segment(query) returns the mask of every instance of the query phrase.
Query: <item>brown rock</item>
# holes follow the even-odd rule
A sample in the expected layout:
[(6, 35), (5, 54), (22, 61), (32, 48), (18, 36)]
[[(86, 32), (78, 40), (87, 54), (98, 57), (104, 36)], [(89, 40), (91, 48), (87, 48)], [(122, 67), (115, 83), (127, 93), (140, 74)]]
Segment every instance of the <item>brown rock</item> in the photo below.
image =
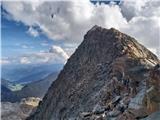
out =
[[(125, 75), (129, 75), (131, 79), (134, 83), (135, 80), (139, 82), (139, 85), (135, 86), (136, 90), (135, 94), (139, 93), (141, 88), (142, 88), (146, 85), (141, 83), (145, 81), (145, 77), (141, 72), (136, 73), (132, 73), (128, 71), (128, 70), (137, 66), (148, 65), (148, 61), (152, 63), (158, 63), (158, 58), (152, 53), (139, 43), (133, 38), (112, 28), (113, 29), (106, 29), (98, 26), (94, 26), (91, 30), (90, 29), (84, 37), (84, 40), (74, 53), (68, 60), (64, 68), (60, 73), (56, 81), (54, 81), (38, 108), (34, 115), (30, 116), (27, 120), (48, 120), (52, 119), (56, 120), (63, 119), (76, 119), (81, 111), (92, 111), (95, 105), (100, 103), (105, 104), (105, 97), (107, 102), (118, 96), (124, 97), (124, 93), (129, 92), (124, 90), (125, 86), (122, 84), (122, 80)], [(135, 117), (129, 113), (125, 113), (126, 119), (131, 120)], [(119, 85), (110, 82), (114, 75), (117, 79), (116, 82)], [(110, 90), (110, 96), (106, 92)], [(117, 106), (114, 104), (113, 109)], [(142, 58), (144, 61), (142, 64)]]

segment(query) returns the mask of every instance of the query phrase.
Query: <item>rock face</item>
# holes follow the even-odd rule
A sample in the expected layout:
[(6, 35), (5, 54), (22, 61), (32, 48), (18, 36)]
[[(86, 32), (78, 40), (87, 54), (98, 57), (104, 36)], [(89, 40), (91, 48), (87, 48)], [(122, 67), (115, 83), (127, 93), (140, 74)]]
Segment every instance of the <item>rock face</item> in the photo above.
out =
[[(140, 44), (133, 38), (113, 28), (109, 29), (102, 28), (98, 26), (94, 26), (84, 37), (84, 40), (74, 53), (68, 60), (64, 68), (60, 73), (56, 81), (54, 81), (34, 114), (30, 116), (27, 120), (94, 120), (106, 120), (110, 119), (125, 120), (130, 120), (138, 118), (144, 118), (149, 114), (157, 110), (158, 108), (151, 109), (148, 105), (154, 106), (154, 102), (158, 103), (159, 97), (157, 99), (155, 94), (153, 94), (154, 98), (150, 96), (152, 90), (159, 89), (155, 84), (156, 79), (160, 79), (155, 75), (151, 75), (153, 69), (154, 71), (154, 66), (160, 62), (157, 57), (143, 46)], [(143, 110), (142, 114), (136, 114), (137, 112)], [(147, 92), (150, 87), (154, 89)]]
[(148, 84), (147, 88), (148, 88), (146, 92), (145, 101), (147, 108), (148, 112), (150, 113), (155, 112), (160, 109), (160, 65), (155, 66), (153, 69), (150, 70)]
[(159, 111), (157, 112), (156, 112), (143, 119), (144, 120), (159, 120), (160, 116), (160, 111)]
[(25, 120), (26, 118), (27, 117), (28, 117), (30, 113), (34, 112), (40, 100), (39, 98), (30, 97), (28, 98), (24, 98), (20, 103), (16, 102), (18, 103), (2, 102), (1, 105), (1, 119), (4, 120)]

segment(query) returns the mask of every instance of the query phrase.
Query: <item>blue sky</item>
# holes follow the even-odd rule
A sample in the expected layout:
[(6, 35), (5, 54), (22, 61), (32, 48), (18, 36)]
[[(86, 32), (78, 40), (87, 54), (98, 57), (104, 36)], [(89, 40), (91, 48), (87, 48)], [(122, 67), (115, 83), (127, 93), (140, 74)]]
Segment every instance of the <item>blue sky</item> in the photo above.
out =
[[(39, 36), (35, 37), (34, 37), (27, 32), (29, 28), (29, 27), (24, 25), (23, 23), (14, 21), (12, 20), (8, 20), (3, 14), (1, 19), (2, 25), (2, 57), (8, 57), (17, 56), (19, 55), (32, 53), (34, 52), (47, 51), (49, 46), (53, 45), (54, 43), (54, 41), (47, 38), (45, 35), (41, 34)], [(4, 10), (1, 11), (4, 12)]]
[[(50, 64), (54, 63), (52, 64), (58, 63), (56, 64), (60, 64), (55, 61), (55, 55), (49, 54), (49, 50), (53, 47), (51, 46), (58, 45), (64, 46), (63, 45), (62, 41), (58, 41), (51, 39), (53, 40), (50, 39), (36, 26), (31, 27), (26, 25), (22, 22), (13, 20), (13, 19), (8, 16), (9, 14), (1, 7), (2, 12), (1, 23), (1, 35), (2, 33), (1, 39), (2, 37), (1, 44), (2, 52), (1, 56), (3, 60), (4, 58), (4, 63), (22, 64), (26, 64), (31, 63), (31, 64), (42, 63), (40, 62), (44, 63), (48, 62), (48, 61), (42, 62), (44, 58), (45, 59), (49, 59), (49, 62)], [(30, 28), (32, 28), (37, 31), (38, 34), (35, 36), (31, 33), (29, 32)], [(63, 56), (62, 58), (58, 58), (61, 59), (62, 59), (62, 63), (64, 64)], [(22, 61), (27, 61), (25, 62), (20, 62)], [(50, 59), (54, 59), (53, 61)]]

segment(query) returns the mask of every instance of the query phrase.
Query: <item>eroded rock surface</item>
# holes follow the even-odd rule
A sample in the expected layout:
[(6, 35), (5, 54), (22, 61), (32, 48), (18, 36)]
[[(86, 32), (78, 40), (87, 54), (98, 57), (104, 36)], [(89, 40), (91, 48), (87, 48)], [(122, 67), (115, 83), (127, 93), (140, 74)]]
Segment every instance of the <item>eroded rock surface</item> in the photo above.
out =
[(19, 103), (3, 102), (1, 104), (1, 119), (4, 120), (25, 120), (27, 116), (28, 117), (32, 112), (34, 112), (36, 108), (37, 107), (40, 100), (39, 98), (29, 97), (30, 98), (25, 98)]
[[(156, 107), (159, 103), (159, 74), (159, 66), (157, 65), (159, 61), (157, 57), (133, 38), (113, 28), (109, 29), (102, 28), (98, 26), (95, 26), (84, 35), (84, 40), (74, 53), (68, 60), (64, 68), (59, 75), (56, 81), (54, 81), (52, 85), (43, 99), (35, 113), (26, 120), (130, 120), (141, 119), (146, 117), (150, 114), (158, 110), (160, 108)], [(158, 92), (152, 92), (156, 90)]]

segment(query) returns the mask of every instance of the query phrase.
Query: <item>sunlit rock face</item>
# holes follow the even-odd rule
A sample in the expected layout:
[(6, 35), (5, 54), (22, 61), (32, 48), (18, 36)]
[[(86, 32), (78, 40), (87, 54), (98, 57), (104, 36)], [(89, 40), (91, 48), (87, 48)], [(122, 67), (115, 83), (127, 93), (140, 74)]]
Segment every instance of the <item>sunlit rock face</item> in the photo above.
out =
[(106, 29), (98, 26), (94, 26), (91, 30), (88, 31), (84, 37), (83, 41), (72, 56), (68, 60), (64, 68), (59, 75), (56, 81), (53, 82), (47, 93), (38, 107), (35, 113), (26, 119), (29, 120), (95, 120), (106, 120), (110, 119), (125, 120), (132, 120), (144, 118), (153, 112), (157, 111), (159, 109), (155, 107), (159, 101), (154, 102), (160, 98), (154, 97), (154, 101), (150, 95), (157, 96), (150, 93), (154, 90), (159, 89), (155, 81), (160, 78), (156, 76), (159, 74), (151, 75), (156, 73), (155, 67), (159, 62), (158, 58), (146, 48), (140, 44), (133, 38), (113, 28), (109, 29)]
[(146, 97), (146, 102), (145, 100), (147, 107), (147, 109), (149, 113), (155, 112), (159, 110), (160, 110), (160, 65), (156, 65), (155, 67), (150, 70), (148, 84), (147, 89), (148, 87)]
[(160, 111), (156, 112), (155, 112), (150, 115), (147, 117), (141, 120), (159, 120), (160, 116)]

